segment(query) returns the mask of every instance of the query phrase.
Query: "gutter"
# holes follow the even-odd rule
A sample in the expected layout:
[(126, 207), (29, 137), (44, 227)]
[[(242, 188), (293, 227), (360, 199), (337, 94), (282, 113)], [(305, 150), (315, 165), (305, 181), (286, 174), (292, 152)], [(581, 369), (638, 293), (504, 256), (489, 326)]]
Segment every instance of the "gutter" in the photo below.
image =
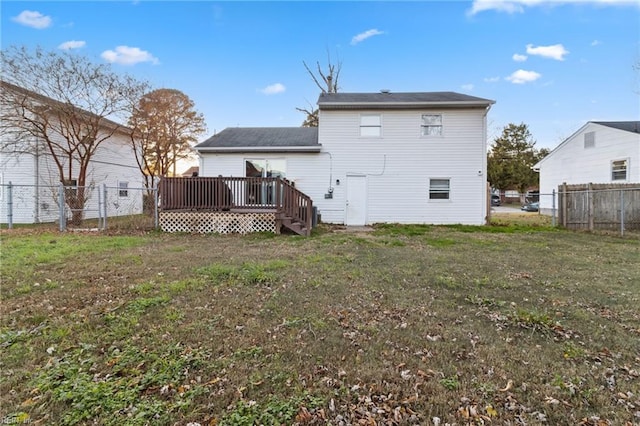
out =
[(322, 145), (317, 145), (315, 146), (292, 146), (288, 147), (280, 146), (267, 147), (263, 146), (255, 147), (194, 147), (194, 149), (200, 153), (233, 153), (256, 152), (271, 152), (275, 153), (292, 152), (303, 152), (320, 153)]
[(382, 103), (362, 102), (352, 102), (348, 103), (336, 102), (326, 102), (318, 103), (319, 109), (403, 109), (438, 108), (480, 107), (489, 107), (496, 102), (483, 102), (455, 101), (453, 102), (431, 102), (427, 103), (423, 102), (386, 102)]

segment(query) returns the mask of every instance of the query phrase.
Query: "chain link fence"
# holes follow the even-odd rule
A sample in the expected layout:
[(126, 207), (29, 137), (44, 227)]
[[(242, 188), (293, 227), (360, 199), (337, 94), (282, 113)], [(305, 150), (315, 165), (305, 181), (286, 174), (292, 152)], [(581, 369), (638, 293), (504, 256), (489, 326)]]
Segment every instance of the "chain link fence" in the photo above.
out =
[(0, 185), (0, 227), (11, 229), (16, 225), (52, 224), (62, 231), (69, 230), (95, 230), (116, 229), (145, 230), (158, 228), (158, 188), (133, 188), (126, 186), (113, 187), (105, 185), (80, 186), (14, 185), (10, 183)]

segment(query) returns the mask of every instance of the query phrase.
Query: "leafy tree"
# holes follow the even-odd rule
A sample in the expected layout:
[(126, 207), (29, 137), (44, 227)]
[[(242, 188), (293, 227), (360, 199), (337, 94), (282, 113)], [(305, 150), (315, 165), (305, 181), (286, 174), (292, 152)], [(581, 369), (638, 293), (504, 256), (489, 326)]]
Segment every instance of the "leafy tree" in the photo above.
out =
[(504, 127), (501, 135), (494, 140), (488, 155), (488, 179), (492, 186), (502, 191), (509, 189), (516, 189), (523, 195), (529, 187), (538, 184), (538, 174), (531, 168), (549, 152), (545, 149), (537, 150), (527, 125), (523, 123), (518, 125), (511, 123)]
[(133, 110), (128, 122), (132, 130), (131, 141), (135, 148), (137, 163), (145, 178), (145, 188), (152, 189), (155, 177), (167, 176), (171, 173), (175, 175), (176, 161), (187, 158), (192, 154), (191, 146), (197, 141), (198, 136), (207, 131), (203, 115), (195, 110), (194, 102), (186, 95), (178, 90), (170, 89), (157, 89), (142, 96)]
[[(323, 72), (319, 62), (316, 63), (317, 67), (317, 75), (313, 72), (307, 64), (303, 61), (304, 66), (311, 78), (322, 93), (338, 93), (338, 81), (341, 69), (342, 63), (332, 64), (330, 58), (329, 58), (326, 72)], [(309, 108), (296, 108), (297, 110), (307, 115), (301, 127), (318, 127), (319, 111), (310, 104)]]
[(0, 52), (2, 71), (2, 89), (0, 93), (0, 126), (2, 133), (2, 149), (4, 153), (32, 153), (36, 155), (47, 154), (52, 159), (57, 179), (64, 184), (75, 183), (77, 189), (65, 191), (65, 202), (73, 211), (72, 222), (77, 223), (83, 219), (83, 209), (89, 195), (89, 164), (101, 145), (118, 132), (128, 132), (127, 128), (119, 124), (119, 120), (125, 121), (130, 108), (131, 100), (146, 90), (146, 84), (129, 76), (116, 74), (108, 64), (94, 64), (85, 57), (66, 52), (48, 52), (39, 47), (32, 51), (24, 47), (9, 47)]

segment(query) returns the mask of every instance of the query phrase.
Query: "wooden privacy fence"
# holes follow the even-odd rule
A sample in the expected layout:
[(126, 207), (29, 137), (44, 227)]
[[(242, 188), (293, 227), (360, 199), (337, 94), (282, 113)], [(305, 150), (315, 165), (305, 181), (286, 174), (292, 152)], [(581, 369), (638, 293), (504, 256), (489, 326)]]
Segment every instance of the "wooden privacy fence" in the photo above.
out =
[(566, 183), (558, 187), (558, 198), (559, 224), (569, 229), (602, 230), (620, 230), (622, 234), (626, 230), (640, 230), (640, 184), (588, 184), (568, 185)]
[(297, 189), (289, 182), (281, 178), (207, 177), (192, 177), (176, 178), (162, 178), (159, 187), (159, 201), (161, 211), (220, 211), (245, 212), (260, 212), (270, 211), (275, 213), (287, 224), (293, 222), (300, 223), (305, 230), (310, 230), (312, 226), (313, 212), (313, 207), (311, 198)]

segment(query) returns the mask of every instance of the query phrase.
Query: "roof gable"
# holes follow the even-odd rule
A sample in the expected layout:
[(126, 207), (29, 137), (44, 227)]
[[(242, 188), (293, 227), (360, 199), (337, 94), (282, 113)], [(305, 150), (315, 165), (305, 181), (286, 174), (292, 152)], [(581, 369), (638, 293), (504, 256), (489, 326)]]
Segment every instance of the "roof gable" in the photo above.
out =
[(571, 141), (579, 134), (583, 132), (588, 128), (594, 125), (606, 126), (617, 130), (640, 134), (640, 121), (589, 121), (582, 126), (575, 132), (565, 139), (546, 156), (533, 166), (535, 170), (539, 169), (541, 164), (551, 157)]
[(318, 105), (321, 110), (334, 109), (406, 109), (432, 107), (446, 108), (463, 107), (488, 107), (496, 102), (495, 101), (453, 92), (401, 92), (397, 93), (387, 92), (381, 92), (377, 93), (321, 93), (318, 100)]
[(276, 152), (299, 151), (319, 152), (321, 147), (318, 141), (318, 129), (307, 127), (259, 127), (255, 128), (227, 128), (195, 146), (196, 150), (202, 152), (214, 152), (263, 151)]

